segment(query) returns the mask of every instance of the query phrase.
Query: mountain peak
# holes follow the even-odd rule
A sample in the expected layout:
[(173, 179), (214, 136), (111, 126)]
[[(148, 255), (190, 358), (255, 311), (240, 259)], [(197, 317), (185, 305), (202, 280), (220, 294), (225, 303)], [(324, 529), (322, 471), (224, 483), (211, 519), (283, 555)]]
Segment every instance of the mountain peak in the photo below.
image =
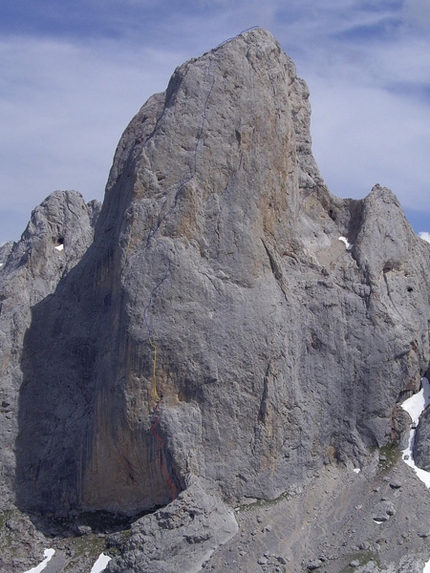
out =
[[(135, 570), (135, 549), (152, 532), (167, 544), (144, 555), (138, 570), (155, 571), (151, 559), (169, 562), (165, 570), (195, 570), (207, 552), (236, 534), (232, 507), (243, 500), (279, 500), (324, 475), (331, 484), (330, 467), (337, 475), (362, 467), (377, 480), (374, 449), (391, 447), (404, 441), (407, 424), (397, 402), (418, 388), (429, 361), (428, 329), (430, 249), (412, 233), (392, 192), (377, 185), (365, 200), (337, 199), (326, 188), (311, 153), (309, 92), (304, 81), (298, 78), (292, 61), (268, 32), (255, 27), (177, 68), (165, 92), (152, 96), (133, 118), (118, 144), (93, 242), (52, 293), (33, 305), (19, 349), (14, 349), (19, 402), (15, 484), (18, 508), (44, 516), (68, 516), (99, 511), (131, 516), (165, 507), (136, 525), (125, 557), (109, 564), (111, 571)], [(176, 529), (200, 548), (179, 558), (168, 552), (178, 544)], [(210, 533), (199, 539), (187, 508), (193, 506)], [(293, 557), (301, 563), (308, 549), (302, 547)], [(327, 514), (324, 527), (333, 527)]]

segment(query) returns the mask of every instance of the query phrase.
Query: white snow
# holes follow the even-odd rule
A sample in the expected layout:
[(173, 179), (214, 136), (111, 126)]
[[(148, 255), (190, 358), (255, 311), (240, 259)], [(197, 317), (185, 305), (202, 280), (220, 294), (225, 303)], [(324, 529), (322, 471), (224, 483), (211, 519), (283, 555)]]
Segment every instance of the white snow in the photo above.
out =
[(64, 244), (60, 244), (54, 247), (54, 248), (59, 251), (62, 251), (64, 248)]
[(343, 242), (345, 244), (346, 248), (347, 251), (351, 250), (353, 246), (353, 244), (349, 243), (349, 242), (347, 238), (343, 236), (340, 236), (338, 240)]
[(412, 423), (408, 447), (402, 452), (402, 457), (406, 464), (413, 468), (419, 479), (421, 479), (430, 489), (430, 473), (417, 467), (414, 462), (412, 454), (415, 435), (415, 427), (417, 424), (421, 413), (430, 402), (430, 384), (427, 378), (422, 378), (422, 388), (419, 392), (408, 399), (402, 404), (402, 408), (408, 412), (412, 419), (413, 425)]
[(37, 566), (23, 573), (40, 573), (47, 565), (47, 564), (55, 553), (55, 549), (45, 549), (44, 551), (44, 555), (45, 559)]
[[(415, 437), (415, 428), (419, 420), (421, 414), (425, 408), (430, 402), (430, 384), (427, 378), (423, 377), (421, 381), (422, 387), (419, 392), (403, 402), (402, 408), (408, 412), (411, 417), (412, 421), (411, 429), (408, 447), (402, 452), (402, 457), (406, 464), (413, 468), (417, 475), (417, 477), (423, 481), (427, 487), (430, 487), (430, 472), (425, 471), (415, 466), (412, 455), (413, 446)], [(430, 560), (428, 560), (423, 569), (423, 573), (430, 573)]]
[[(430, 242), (430, 233), (428, 232), (419, 232), (418, 235), (424, 240), (428, 242)], [(429, 572), (430, 573), (430, 569)]]
[[(52, 557), (55, 553), (55, 549), (44, 549), (44, 555), (45, 559), (37, 566), (29, 570), (23, 573), (39, 573), (43, 571)], [(90, 573), (101, 573), (106, 569), (107, 565), (111, 558), (103, 553), (101, 553), (96, 561), (93, 566)]]
[(100, 573), (105, 570), (106, 567), (111, 558), (103, 553), (101, 553), (92, 568), (90, 573)]
[(355, 468), (354, 467), (353, 472), (357, 474), (360, 473), (361, 469), (359, 468)]

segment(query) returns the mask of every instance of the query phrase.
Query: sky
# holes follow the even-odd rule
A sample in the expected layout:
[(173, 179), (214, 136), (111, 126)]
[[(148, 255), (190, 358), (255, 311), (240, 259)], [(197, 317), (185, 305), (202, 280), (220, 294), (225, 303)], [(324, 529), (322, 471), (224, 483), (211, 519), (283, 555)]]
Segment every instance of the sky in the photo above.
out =
[(0, 6), (0, 242), (19, 239), (33, 208), (56, 189), (76, 189), (88, 200), (102, 199), (115, 148), (123, 129), (150, 95), (164, 90), (175, 67), (192, 57), (196, 57), (253, 25), (269, 30), (296, 64), (298, 75), (306, 80), (311, 92), (313, 152), (328, 188), (337, 196), (363, 198), (376, 183), (390, 188), (398, 197), (415, 232), (430, 232), (430, 4), (429, 0), (251, 0), (2, 0)]

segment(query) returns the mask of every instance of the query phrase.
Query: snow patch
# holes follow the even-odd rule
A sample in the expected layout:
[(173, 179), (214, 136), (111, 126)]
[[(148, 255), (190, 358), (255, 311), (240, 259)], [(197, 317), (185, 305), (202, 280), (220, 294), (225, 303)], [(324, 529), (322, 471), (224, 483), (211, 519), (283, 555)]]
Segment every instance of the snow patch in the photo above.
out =
[[(430, 488), (430, 472), (423, 470), (415, 465), (412, 455), (416, 429), (415, 428), (418, 423), (421, 414), (425, 408), (430, 402), (430, 384), (425, 376), (422, 380), (422, 387), (420, 391), (403, 402), (401, 406), (404, 410), (408, 412), (411, 417), (412, 421), (410, 436), (408, 446), (402, 453), (403, 461), (408, 465), (413, 468), (419, 479), (424, 482), (426, 486)], [(427, 572), (430, 573), (430, 568)]]
[(111, 560), (111, 558), (103, 553), (101, 553), (92, 568), (90, 573), (100, 573), (105, 570), (109, 561)]
[[(423, 377), (422, 380), (422, 387), (419, 392), (403, 402), (402, 407), (411, 416), (412, 422), (410, 436), (408, 446), (402, 453), (402, 457), (404, 462), (413, 468), (419, 479), (424, 482), (427, 487), (430, 487), (430, 473), (417, 467), (414, 462), (412, 454), (415, 435), (415, 428), (419, 420), (421, 414), (425, 408), (430, 402), (430, 384), (427, 378)], [(423, 573), (430, 573), (430, 560), (424, 565)]]
[(352, 249), (353, 245), (354, 244), (349, 243), (348, 239), (346, 237), (342, 236), (340, 236), (338, 240), (344, 243), (346, 247), (346, 250), (349, 251)]
[(54, 247), (54, 248), (59, 251), (62, 251), (64, 248), (64, 244), (60, 244)]
[(49, 562), (55, 553), (55, 549), (45, 549), (44, 551), (44, 555), (45, 559), (37, 566), (23, 573), (40, 573), (46, 567), (48, 562)]
[(353, 472), (357, 474), (361, 472), (361, 469), (359, 468), (355, 468), (354, 467)]

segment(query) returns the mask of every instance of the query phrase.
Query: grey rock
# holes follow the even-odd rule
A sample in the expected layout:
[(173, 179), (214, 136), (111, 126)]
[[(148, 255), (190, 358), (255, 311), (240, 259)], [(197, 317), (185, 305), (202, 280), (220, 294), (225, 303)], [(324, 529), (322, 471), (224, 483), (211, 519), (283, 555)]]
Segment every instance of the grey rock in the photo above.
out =
[(376, 521), (383, 522), (388, 520), (391, 516), (395, 515), (396, 511), (394, 504), (389, 501), (385, 500), (376, 504), (374, 508), (373, 507), (372, 518)]
[(413, 458), (416, 465), (420, 468), (426, 471), (430, 471), (430, 409), (427, 407), (421, 415), (419, 421), (416, 431), (415, 436), (413, 450)]
[(62, 573), (66, 568), (68, 564), (68, 560), (65, 555), (60, 552), (56, 552), (55, 554), (47, 564), (44, 569), (43, 568), (44, 573)]
[[(32, 321), (32, 308), (55, 291), (58, 284), (80, 260), (93, 240), (95, 222), (101, 205), (93, 201), (86, 205), (81, 194), (74, 191), (55, 191), (32, 212), (30, 221), (21, 238), (17, 243), (8, 243), (0, 248), (0, 261), (4, 262), (0, 272), (0, 439), (2, 447), (0, 449), (0, 493), (0, 511), (13, 507), (15, 474), (15, 441), (19, 428), (18, 413), (19, 391), (23, 380), (22, 367), (22, 352), (26, 333)], [(51, 340), (51, 351), (54, 351), (55, 340)]]
[(13, 241), (9, 241), (0, 246), (0, 271), (6, 262), (8, 257), (11, 253), (13, 249), (14, 243)]
[(389, 484), (392, 489), (398, 489), (402, 487), (402, 483), (401, 482), (397, 480), (394, 480), (389, 483), (391, 484)]
[(396, 405), (393, 410), (392, 427), (392, 435), (393, 441), (397, 443), (399, 450), (404, 450), (408, 447), (410, 431), (410, 422), (411, 422), (409, 414), (400, 406), (402, 405)]
[(175, 501), (165, 508), (138, 520), (133, 524), (130, 538), (126, 546), (123, 557), (115, 558), (108, 565), (105, 573), (123, 573), (127, 572), (140, 573), (194, 573), (198, 571), (216, 549), (234, 536), (238, 529), (233, 511), (224, 504), (210, 485), (203, 486), (195, 479), (187, 490), (181, 493)]
[(77, 530), (77, 534), (80, 535), (87, 535), (91, 533), (92, 531), (91, 527), (89, 526), (84, 525), (80, 525), (76, 528)]

